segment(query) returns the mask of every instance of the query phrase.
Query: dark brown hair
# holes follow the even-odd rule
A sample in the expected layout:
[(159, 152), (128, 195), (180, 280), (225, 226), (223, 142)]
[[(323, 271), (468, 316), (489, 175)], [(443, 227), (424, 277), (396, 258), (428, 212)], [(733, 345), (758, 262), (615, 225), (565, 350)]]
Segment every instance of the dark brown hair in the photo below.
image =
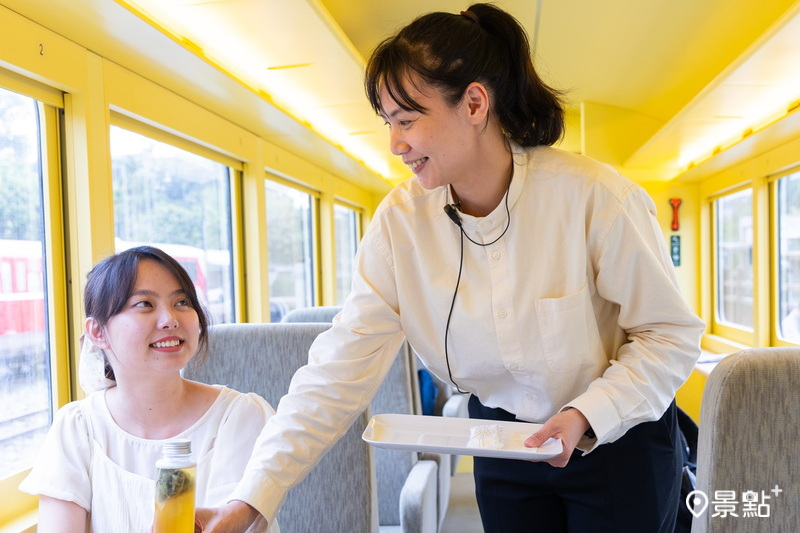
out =
[(508, 13), (490, 4), (473, 4), (461, 15), (437, 12), (420, 16), (393, 36), (383, 41), (372, 54), (366, 66), (365, 87), (368, 99), (377, 113), (382, 113), (380, 91), (383, 86), (402, 109), (424, 113), (426, 109), (413, 99), (403, 87), (403, 80), (413, 81), (408, 75), (415, 72), (424, 83), (442, 90), (452, 107), (460, 102), (469, 83), (480, 82), (490, 91), (493, 109), (505, 134), (516, 143), (523, 146), (552, 145), (562, 137), (564, 129), (564, 114), (560, 93), (546, 85), (534, 70), (527, 36), (518, 21)]
[[(84, 305), (86, 317), (91, 317), (102, 327), (124, 308), (134, 289), (138, 272), (138, 266), (141, 261), (148, 260), (156, 262), (174, 275), (189, 301), (191, 306), (197, 312), (200, 330), (197, 355), (199, 364), (207, 357), (209, 317), (207, 310), (198, 297), (195, 286), (186, 270), (172, 257), (160, 249), (150, 246), (139, 246), (116, 253), (98, 262), (87, 275), (87, 282), (84, 293)], [(113, 371), (106, 362), (106, 377), (114, 379)]]

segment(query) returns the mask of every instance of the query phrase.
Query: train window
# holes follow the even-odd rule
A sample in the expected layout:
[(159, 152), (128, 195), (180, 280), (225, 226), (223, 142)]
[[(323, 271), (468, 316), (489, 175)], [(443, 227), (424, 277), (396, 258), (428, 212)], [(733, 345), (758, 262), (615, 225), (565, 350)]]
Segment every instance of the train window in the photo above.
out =
[(43, 208), (44, 167), (40, 137), (41, 116), (38, 101), (0, 88), (0, 407), (0, 480), (31, 467), (52, 418), (52, 397), (47, 308), (45, 245), (46, 235)]
[(111, 143), (116, 247), (118, 251), (140, 244), (148, 244), (159, 247), (177, 259), (186, 269), (194, 281), (199, 293), (206, 301), (214, 323), (229, 323), (235, 321), (232, 257), (230, 183), (231, 169), (225, 165), (160, 141), (116, 126), (111, 126)]
[(777, 193), (778, 279), (778, 308), (779, 318), (777, 322), (779, 337), (783, 340), (800, 344), (800, 172), (777, 179)]
[(314, 286), (314, 222), (313, 197), (306, 192), (266, 179), (268, 260), (271, 321), (276, 322), (288, 311), (297, 308), (315, 305)]
[(753, 221), (752, 210), (753, 194), (751, 189), (746, 189), (719, 198), (714, 202), (716, 254), (716, 321), (730, 327), (753, 331)]
[(349, 207), (339, 204), (334, 204), (334, 220), (336, 275), (336, 303), (339, 305), (343, 304), (351, 289), (355, 257), (359, 236), (359, 212)]

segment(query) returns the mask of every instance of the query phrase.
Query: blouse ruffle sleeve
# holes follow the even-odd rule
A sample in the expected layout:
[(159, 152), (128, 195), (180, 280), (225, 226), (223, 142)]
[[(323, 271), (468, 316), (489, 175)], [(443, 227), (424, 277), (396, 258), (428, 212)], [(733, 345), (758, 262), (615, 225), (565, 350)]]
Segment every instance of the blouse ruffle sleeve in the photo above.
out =
[(52, 425), (40, 449), (37, 460), (32, 470), (19, 486), (20, 491), (35, 495), (42, 495), (75, 503), (88, 511), (91, 507), (92, 496), (90, 467), (92, 451), (92, 443), (87, 423), (81, 405), (85, 400), (65, 404), (56, 414)]
[(274, 409), (260, 396), (254, 393), (243, 393), (230, 404), (218, 430), (210, 457), (206, 467), (209, 478), (207, 501), (201, 505), (215, 506), (226, 503), (233, 490), (242, 477), (256, 441), (268, 419), (274, 414)]

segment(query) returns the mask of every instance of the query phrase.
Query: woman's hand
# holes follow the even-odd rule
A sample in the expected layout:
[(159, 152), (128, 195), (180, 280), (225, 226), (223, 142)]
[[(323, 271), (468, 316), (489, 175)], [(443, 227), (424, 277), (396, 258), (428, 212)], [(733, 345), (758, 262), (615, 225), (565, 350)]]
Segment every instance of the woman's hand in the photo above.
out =
[(541, 429), (524, 441), (526, 447), (541, 447), (548, 438), (556, 438), (562, 441), (562, 453), (545, 461), (552, 466), (561, 468), (567, 465), (574, 450), (584, 433), (589, 429), (590, 425), (587, 419), (578, 409), (569, 408), (554, 415), (544, 423)]
[(216, 508), (198, 508), (196, 511), (196, 516), (200, 524), (200, 530), (196, 527), (195, 532), (210, 533), (244, 533), (251, 524), (258, 518), (259, 514), (255, 509), (243, 501), (237, 500), (233, 500), (222, 507)]

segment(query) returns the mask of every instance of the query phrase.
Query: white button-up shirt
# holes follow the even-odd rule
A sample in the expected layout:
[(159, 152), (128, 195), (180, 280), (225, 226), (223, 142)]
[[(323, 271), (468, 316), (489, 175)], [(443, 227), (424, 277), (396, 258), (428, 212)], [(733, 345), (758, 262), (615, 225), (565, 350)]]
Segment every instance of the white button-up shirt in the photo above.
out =
[(700, 353), (699, 340), (705, 326), (685, 303), (678, 287), (665, 240), (655, 218), (655, 205), (643, 189), (607, 166), (587, 158), (547, 147), (514, 150), (514, 175), (506, 199), (483, 219), (460, 214), (464, 233), (483, 247), (463, 239), (463, 262), (460, 230), (442, 209), (452, 200), (447, 186), (427, 191), (413, 178), (394, 189), (379, 206), (359, 248), (352, 291), (332, 328), (317, 339), (310, 352), (309, 365), (296, 373), (290, 392), (268, 423), (235, 497), (246, 501), (271, 518), (284, 495), (331, 440), (342, 434), (358, 413), (366, 409), (405, 337), (434, 374), (449, 382), (444, 346), (446, 325), (461, 264), (462, 270), (447, 337), (450, 368), (456, 385), (473, 394), (486, 406), (504, 408), (521, 420), (541, 423), (567, 406), (579, 409), (588, 419), (598, 439), (590, 447), (616, 440), (634, 425), (659, 418), (690, 373)]

